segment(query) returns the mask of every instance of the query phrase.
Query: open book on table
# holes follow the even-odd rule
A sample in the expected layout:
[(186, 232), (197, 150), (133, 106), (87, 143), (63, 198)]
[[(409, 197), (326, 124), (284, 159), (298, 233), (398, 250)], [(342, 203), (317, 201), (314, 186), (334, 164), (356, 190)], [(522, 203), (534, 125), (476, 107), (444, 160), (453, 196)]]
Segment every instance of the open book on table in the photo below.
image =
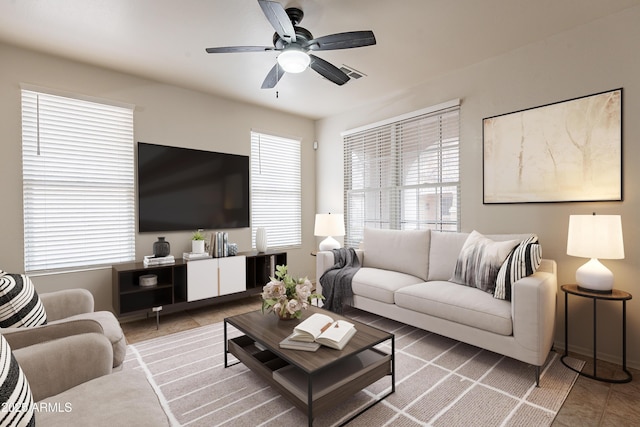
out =
[(335, 349), (342, 350), (356, 332), (354, 324), (343, 320), (333, 320), (330, 316), (319, 313), (315, 313), (294, 328), (294, 333), (289, 338), (294, 341), (311, 342), (315, 342)]

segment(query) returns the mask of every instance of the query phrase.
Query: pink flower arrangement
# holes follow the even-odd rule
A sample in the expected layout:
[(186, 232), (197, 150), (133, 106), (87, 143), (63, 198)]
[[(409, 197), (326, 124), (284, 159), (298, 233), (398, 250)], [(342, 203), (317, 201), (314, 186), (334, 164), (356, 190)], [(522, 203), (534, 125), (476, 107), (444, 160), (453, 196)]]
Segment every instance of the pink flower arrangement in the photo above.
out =
[(276, 266), (275, 278), (271, 277), (271, 281), (263, 287), (263, 291), (261, 295), (263, 300), (262, 311), (273, 311), (282, 318), (300, 318), (303, 309), (307, 308), (314, 298), (323, 299), (325, 298), (321, 295), (312, 292), (312, 284), (307, 277), (295, 279), (288, 274), (286, 265)]

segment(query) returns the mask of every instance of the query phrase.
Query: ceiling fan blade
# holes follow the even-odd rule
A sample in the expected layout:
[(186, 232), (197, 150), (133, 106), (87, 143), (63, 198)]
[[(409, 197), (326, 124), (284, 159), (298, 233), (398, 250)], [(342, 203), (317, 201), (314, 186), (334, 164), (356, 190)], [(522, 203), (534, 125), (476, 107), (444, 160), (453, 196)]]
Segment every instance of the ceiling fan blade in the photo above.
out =
[(273, 1), (262, 0), (258, 0), (263, 12), (281, 39), (282, 39), (289, 43), (296, 42), (296, 35), (295, 30), (291, 21), (285, 10), (281, 4)]
[(342, 85), (351, 79), (345, 74), (345, 73), (330, 63), (320, 58), (310, 54), (311, 61), (309, 66), (315, 71), (324, 77), (338, 85)]
[(354, 31), (352, 32), (347, 32), (334, 34), (320, 37), (310, 40), (302, 46), (315, 51), (332, 50), (354, 48), (366, 46), (375, 45), (376, 41), (375, 37), (372, 31)]
[(277, 62), (274, 67), (270, 70), (262, 84), (261, 89), (267, 89), (274, 88), (285, 73), (281, 66)]
[(206, 53), (228, 53), (249, 52), (258, 52), (271, 51), (276, 50), (272, 47), (258, 46), (231, 46), (229, 47), (218, 47), (206, 48)]

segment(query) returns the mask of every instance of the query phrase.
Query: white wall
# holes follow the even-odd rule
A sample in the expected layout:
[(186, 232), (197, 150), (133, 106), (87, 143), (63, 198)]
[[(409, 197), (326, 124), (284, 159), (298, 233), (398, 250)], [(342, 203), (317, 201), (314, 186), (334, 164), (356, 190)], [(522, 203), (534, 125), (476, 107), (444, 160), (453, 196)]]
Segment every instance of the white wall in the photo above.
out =
[[(626, 256), (624, 260), (603, 261), (614, 272), (616, 279), (615, 287), (637, 295), (628, 304), (628, 364), (640, 368), (640, 281), (640, 265), (639, 192), (640, 170), (634, 165), (640, 154), (640, 62), (638, 51), (640, 43), (640, 6), (576, 29), (430, 81), (377, 103), (364, 106), (351, 112), (319, 121), (316, 126), (316, 136), (319, 143), (317, 154), (317, 211), (343, 212), (343, 176), (333, 171), (341, 170), (343, 164), (340, 132), (456, 98), (461, 98), (461, 218), (463, 231), (477, 230), (488, 233), (513, 232), (536, 232), (541, 240), (544, 257), (555, 259), (559, 265), (559, 284), (574, 283), (575, 269), (587, 260), (566, 256), (566, 237), (569, 214), (622, 214)], [(493, 205), (482, 205), (482, 119), (488, 117), (617, 88), (623, 87), (624, 202)], [(602, 357), (621, 363), (621, 303), (603, 302), (598, 304), (598, 350)], [(591, 355), (591, 321), (592, 306), (589, 300), (571, 298), (570, 303), (570, 348)], [(564, 294), (558, 289), (556, 344), (564, 348)]]
[[(246, 155), (250, 155), (250, 133), (252, 129), (275, 134), (300, 138), (302, 142), (302, 198), (303, 248), (288, 251), (288, 262), (291, 273), (315, 277), (315, 265), (310, 253), (316, 246), (313, 228), (315, 209), (315, 157), (313, 149), (315, 126), (312, 120), (251, 105), (228, 100), (116, 72), (26, 50), (0, 43), (0, 118), (0, 199), (2, 203), (0, 227), (0, 268), (7, 271), (20, 272), (24, 270), (22, 204), (20, 84), (26, 83), (61, 91), (135, 104), (134, 124), (134, 139), (138, 141)], [(38, 293), (74, 287), (85, 287), (94, 294), (97, 309), (111, 310), (111, 268), (99, 270), (33, 277)], [(171, 245), (171, 253), (177, 257), (190, 250), (191, 232), (163, 233)], [(141, 260), (143, 256), (152, 253), (152, 247), (158, 233), (136, 235), (136, 259)], [(251, 250), (251, 235), (249, 229), (229, 230), (229, 241), (238, 243), (240, 251)]]

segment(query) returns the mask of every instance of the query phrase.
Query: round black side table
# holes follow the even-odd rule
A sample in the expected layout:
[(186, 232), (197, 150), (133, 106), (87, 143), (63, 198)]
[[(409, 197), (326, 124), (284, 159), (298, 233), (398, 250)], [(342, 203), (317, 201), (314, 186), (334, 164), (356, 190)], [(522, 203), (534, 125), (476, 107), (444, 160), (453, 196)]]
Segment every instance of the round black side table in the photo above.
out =
[[(629, 383), (632, 379), (632, 374), (627, 370), (626, 363), (626, 301), (632, 299), (632, 295), (624, 291), (614, 289), (609, 293), (595, 292), (584, 289), (575, 284), (561, 285), (561, 289), (565, 294), (565, 324), (564, 328), (565, 336), (565, 350), (561, 360), (565, 366), (583, 376), (600, 381), (611, 383)], [(627, 376), (621, 379), (605, 378), (597, 375), (596, 340), (596, 325), (597, 315), (596, 306), (597, 300), (622, 301), (622, 369)], [(593, 374), (584, 373), (575, 369), (567, 364), (564, 359), (568, 356), (568, 295), (571, 294), (581, 297), (593, 299)]]

